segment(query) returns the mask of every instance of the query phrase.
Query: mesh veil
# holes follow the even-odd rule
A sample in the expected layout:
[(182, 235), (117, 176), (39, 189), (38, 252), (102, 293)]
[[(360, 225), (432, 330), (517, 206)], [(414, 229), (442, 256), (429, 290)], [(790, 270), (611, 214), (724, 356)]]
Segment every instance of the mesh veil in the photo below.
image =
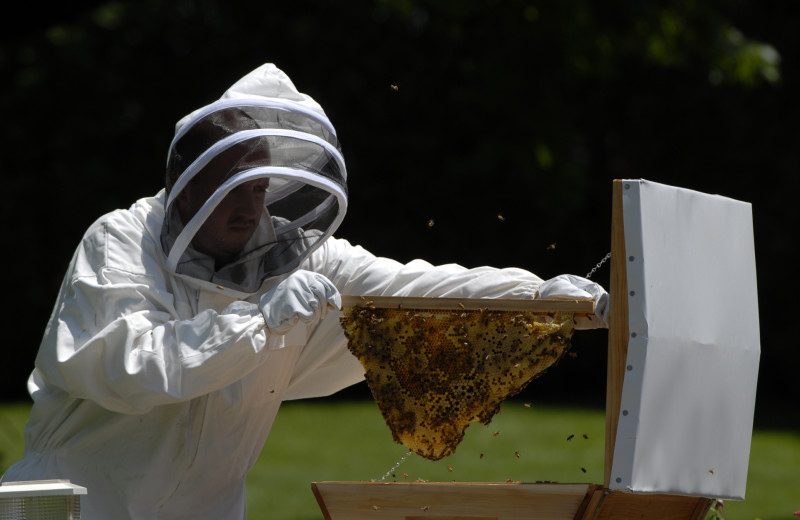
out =
[[(332, 125), (322, 113), (287, 99), (268, 98), (240, 99), (221, 99), (195, 113), (179, 127), (168, 152), (166, 184), (167, 194), (165, 219), (161, 235), (161, 244), (167, 256), (167, 269), (248, 293), (257, 291), (264, 279), (292, 271), (337, 228), (344, 216), (347, 203), (346, 170), (339, 143)], [(198, 232), (220, 202), (244, 183), (267, 178), (269, 183), (264, 199), (264, 210), (257, 228), (244, 247), (233, 260), (221, 267), (210, 257), (196, 250), (192, 244)], [(210, 193), (205, 203), (190, 217), (181, 214), (177, 200), (186, 188), (205, 190)]]

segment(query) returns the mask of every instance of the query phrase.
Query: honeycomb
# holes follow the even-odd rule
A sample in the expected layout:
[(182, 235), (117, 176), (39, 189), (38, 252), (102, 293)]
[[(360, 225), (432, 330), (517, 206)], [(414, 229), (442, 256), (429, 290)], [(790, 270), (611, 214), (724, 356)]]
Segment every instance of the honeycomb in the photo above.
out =
[(340, 320), (351, 351), (363, 365), (367, 382), (395, 441), (426, 459), (439, 460), (454, 452), (471, 422), (489, 423), (507, 397), (517, 394), (533, 379), (555, 363), (568, 350), (574, 327), (574, 314), (567, 312), (534, 313), (529, 311), (379, 308), (365, 305), (346, 307)]

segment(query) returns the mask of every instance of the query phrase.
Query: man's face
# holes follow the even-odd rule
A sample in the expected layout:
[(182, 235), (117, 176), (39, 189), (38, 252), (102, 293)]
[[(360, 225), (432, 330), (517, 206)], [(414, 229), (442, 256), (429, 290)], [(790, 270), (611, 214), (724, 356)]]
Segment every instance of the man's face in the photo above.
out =
[[(260, 178), (240, 184), (227, 194), (215, 208), (195, 235), (192, 241), (193, 248), (214, 258), (218, 268), (234, 259), (257, 229), (264, 209), (264, 197), (269, 184), (269, 178)], [(241, 160), (232, 167), (230, 166), (237, 156), (235, 148), (223, 153), (205, 167), (184, 189), (176, 199), (178, 210), (185, 225), (190, 220), (225, 179), (246, 168)], [(260, 152), (252, 152), (248, 157), (248, 161), (257, 158), (252, 155)]]

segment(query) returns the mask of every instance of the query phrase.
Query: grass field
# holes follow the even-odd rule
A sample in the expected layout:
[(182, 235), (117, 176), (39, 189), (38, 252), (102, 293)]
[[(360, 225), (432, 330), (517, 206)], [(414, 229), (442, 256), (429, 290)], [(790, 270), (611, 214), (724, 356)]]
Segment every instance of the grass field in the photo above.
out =
[[(320, 520), (322, 516), (310, 488), (310, 482), (329, 480), (362, 481), (381, 478), (407, 451), (395, 443), (375, 404), (367, 401), (343, 402), (331, 400), (286, 403), (279, 414), (267, 445), (247, 481), (249, 519)], [(603, 411), (533, 405), (528, 409), (519, 401), (509, 400), (488, 427), (473, 423), (455, 454), (439, 462), (430, 462), (416, 456), (409, 457), (387, 480), (472, 481), (490, 482), (507, 480), (603, 483), (604, 416)], [(797, 431), (756, 430), (752, 442), (746, 501), (726, 502), (723, 511), (725, 520), (774, 520), (795, 518), (792, 513), (800, 509), (800, 435)], [(22, 430), (28, 409), (28, 404), (0, 406), (0, 470), (22, 455)]]

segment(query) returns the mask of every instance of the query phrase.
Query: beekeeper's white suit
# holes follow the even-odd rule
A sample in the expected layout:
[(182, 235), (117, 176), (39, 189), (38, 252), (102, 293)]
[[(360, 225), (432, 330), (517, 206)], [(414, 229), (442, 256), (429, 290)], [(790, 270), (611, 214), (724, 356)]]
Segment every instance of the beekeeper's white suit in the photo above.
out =
[[(363, 379), (363, 368), (349, 352), (338, 322), (339, 311), (325, 309), (338, 303), (339, 294), (388, 295), (534, 298), (543, 280), (521, 269), (466, 268), (455, 265), (433, 266), (421, 260), (402, 265), (330, 236), (343, 218), (346, 206), (346, 173), (334, 130), (319, 105), (296, 89), (282, 72), (268, 63), (242, 78), (218, 101), (182, 119), (170, 150), (167, 190), (98, 219), (86, 233), (69, 267), (28, 384), (34, 404), (26, 430), (25, 457), (6, 471), (4, 481), (64, 478), (89, 489), (82, 499), (82, 519), (240, 519), (246, 517), (245, 477), (258, 457), (282, 400), (328, 395)], [(193, 238), (216, 206), (239, 185), (259, 179), (270, 179), (259, 227), (233, 261), (222, 266), (193, 246)], [(188, 222), (175, 208), (179, 192), (217, 159), (228, 169), (223, 184)], [(205, 132), (191, 133), (206, 124)]]

